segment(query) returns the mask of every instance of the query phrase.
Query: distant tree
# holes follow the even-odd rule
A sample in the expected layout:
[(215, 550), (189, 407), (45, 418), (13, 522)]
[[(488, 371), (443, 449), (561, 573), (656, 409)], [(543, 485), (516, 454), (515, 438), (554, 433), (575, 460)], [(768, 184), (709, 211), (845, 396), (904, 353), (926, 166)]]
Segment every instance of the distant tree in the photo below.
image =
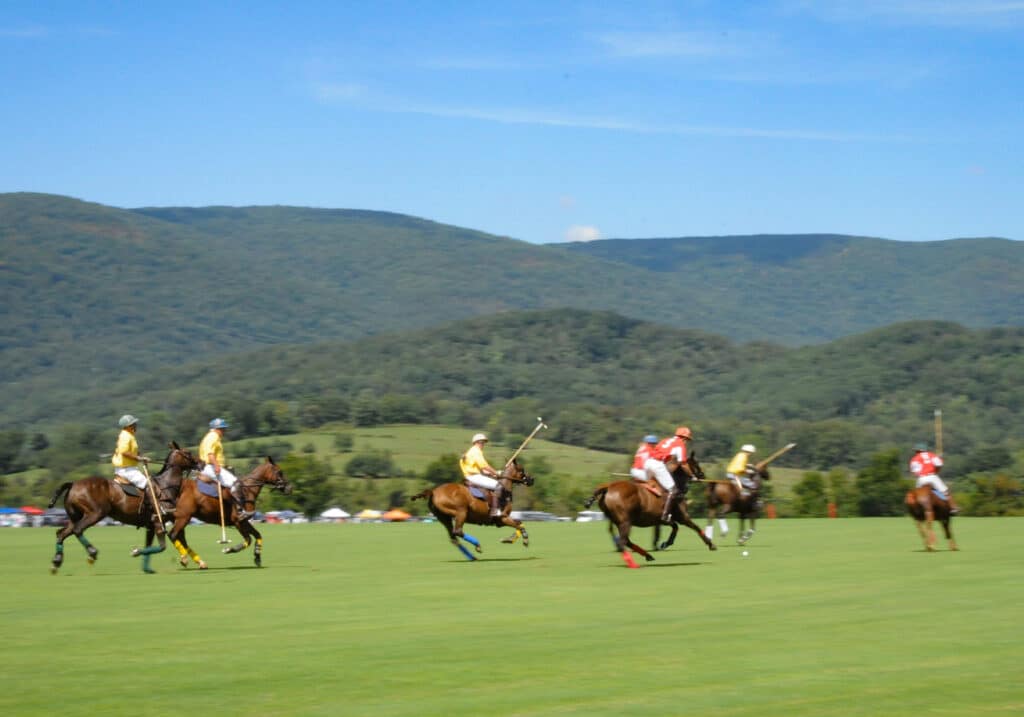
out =
[(360, 394), (353, 403), (351, 411), (351, 417), (355, 426), (360, 427), (368, 427), (378, 425), (381, 421), (376, 398), (371, 392), (365, 392)]
[(826, 493), (826, 485), (822, 474), (816, 471), (804, 473), (802, 478), (793, 488), (794, 495), (793, 508), (797, 515), (812, 517), (825, 517), (828, 499)]
[(904, 512), (903, 505), (903, 498), (911, 483), (903, 478), (901, 472), (901, 455), (899, 449), (891, 449), (871, 455), (868, 466), (857, 473), (856, 484), (858, 495), (859, 514), (863, 516), (889, 516), (900, 515)]
[(347, 463), (345, 467), (345, 474), (354, 477), (385, 478), (395, 476), (397, 472), (390, 451), (369, 451), (355, 454)]
[(340, 433), (336, 433), (333, 440), (334, 446), (337, 451), (343, 453), (351, 452), (354, 444), (353, 436), (347, 432)]
[(440, 456), (431, 462), (425, 467), (422, 478), (427, 481), (433, 486), (439, 485), (450, 482), (461, 482), (463, 478), (462, 473), (459, 467), (459, 455), (452, 453), (448, 453)]
[(0, 431), (0, 473), (13, 472), (16, 470), (16, 461), (25, 443), (25, 432), (18, 430), (8, 430), (6, 431)]
[(292, 494), (286, 497), (283, 501), (291, 504), (310, 518), (314, 517), (327, 507), (331, 500), (333, 490), (331, 484), (331, 469), (328, 463), (307, 455), (290, 455), (277, 462), (294, 488)]
[(826, 483), (828, 487), (828, 496), (830, 501), (836, 505), (839, 516), (852, 516), (857, 514), (857, 491), (847, 472), (843, 469), (835, 468), (826, 475)]
[(968, 513), (973, 516), (1007, 516), (1024, 515), (1024, 488), (1020, 480), (1001, 473), (993, 476), (976, 476), (974, 482), (975, 490), (969, 499)]
[(49, 441), (46, 435), (42, 433), (35, 433), (30, 440), (30, 447), (32, 451), (37, 452), (45, 450), (49, 445)]

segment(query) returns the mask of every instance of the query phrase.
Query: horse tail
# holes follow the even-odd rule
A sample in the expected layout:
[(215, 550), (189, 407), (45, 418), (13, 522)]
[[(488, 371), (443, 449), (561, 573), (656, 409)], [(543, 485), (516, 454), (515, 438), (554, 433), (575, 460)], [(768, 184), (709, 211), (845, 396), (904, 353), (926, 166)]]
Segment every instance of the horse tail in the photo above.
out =
[(62, 494), (66, 493), (72, 486), (72, 482), (68, 481), (59, 486), (57, 490), (47, 506), (51, 509), (56, 503)]
[(610, 484), (600, 484), (591, 497), (587, 499), (584, 505), (586, 508), (590, 508), (594, 503), (606, 494)]
[(428, 488), (421, 492), (417, 494), (410, 497), (410, 500), (424, 499), (428, 499), (432, 496), (433, 490), (432, 488)]

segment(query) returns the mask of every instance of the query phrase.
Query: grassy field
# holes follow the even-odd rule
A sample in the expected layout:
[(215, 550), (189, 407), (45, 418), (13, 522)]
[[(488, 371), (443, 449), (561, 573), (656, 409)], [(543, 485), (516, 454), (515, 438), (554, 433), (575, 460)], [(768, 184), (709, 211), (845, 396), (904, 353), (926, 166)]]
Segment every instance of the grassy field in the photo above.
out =
[(65, 566), (57, 577), (48, 574), (53, 532), (49, 529), (0, 530), (5, 665), (0, 674), (0, 711), (9, 714), (117, 715), (196, 714), (255, 715), (758, 715), (942, 715), (1019, 714), (1024, 710), (1020, 648), (1022, 637), (1020, 519), (963, 519), (956, 525), (962, 551), (925, 554), (909, 519), (765, 520), (745, 557), (731, 539), (711, 553), (689, 532), (655, 562), (631, 571), (611, 549), (605, 523), (530, 523), (531, 547), (498, 544), (502, 531), (474, 527), (485, 548), (482, 560), (471, 564), (447, 543), (439, 524), (265, 525), (264, 569), (253, 568), (251, 551), (229, 557), (217, 552), (218, 527), (190, 528), (191, 541), (211, 564), (209, 572), (176, 568), (168, 554), (155, 556), (156, 575), (145, 576), (127, 552), (141, 534), (124, 527), (94, 528), (89, 534), (102, 556), (92, 567), (73, 538), (67, 545)]

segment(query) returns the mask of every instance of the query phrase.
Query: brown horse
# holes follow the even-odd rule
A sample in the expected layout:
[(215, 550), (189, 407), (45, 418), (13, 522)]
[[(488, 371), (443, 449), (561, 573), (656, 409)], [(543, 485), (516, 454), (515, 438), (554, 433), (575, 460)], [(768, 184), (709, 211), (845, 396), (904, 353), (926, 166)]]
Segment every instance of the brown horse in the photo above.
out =
[(501, 542), (512, 543), (522, 536), (524, 548), (529, 546), (529, 536), (521, 521), (510, 517), (512, 502), (512, 486), (517, 483), (529, 486), (533, 485), (533, 478), (527, 474), (517, 460), (513, 460), (499, 475), (498, 480), (503, 487), (502, 516), (492, 517), (486, 500), (474, 496), (466, 485), (459, 483), (448, 483), (426, 489), (409, 500), (426, 499), (429, 510), (446, 529), (451, 542), (470, 560), (476, 560), (475, 556), (458, 541), (462, 539), (474, 546), (477, 553), (482, 552), (482, 548), (477, 538), (463, 532), (464, 524), (507, 526), (514, 528), (515, 533)]
[[(708, 538), (713, 538), (714, 520), (718, 519), (722, 537), (728, 535), (728, 527), (724, 517), (731, 512), (737, 512), (739, 516), (739, 535), (737, 539), (738, 544), (743, 545), (752, 538), (756, 530), (756, 520), (760, 515), (762, 504), (760, 497), (763, 481), (771, 479), (767, 467), (759, 469), (752, 465), (755, 471), (753, 477), (754, 487), (742, 490), (732, 481), (708, 483), (706, 487), (707, 521), (705, 532)], [(750, 523), (749, 529), (744, 528), (747, 519)]]
[(942, 524), (949, 547), (952, 552), (958, 549), (950, 528), (951, 517), (949, 501), (939, 495), (929, 486), (925, 485), (914, 489), (908, 492), (905, 497), (905, 502), (908, 512), (914, 519), (927, 551), (935, 551), (936, 538), (932, 522), (936, 519)]
[[(170, 532), (171, 541), (180, 554), (179, 562), (184, 567), (188, 567), (190, 557), (202, 570), (208, 568), (204, 560), (188, 545), (185, 535), (185, 528), (193, 517), (210, 524), (221, 524), (220, 503), (216, 497), (200, 493), (198, 480), (183, 482), (175, 513), (175, 520)], [(245, 509), (255, 511), (255, 504), (263, 487), (268, 485), (273, 489), (289, 495), (293, 490), (281, 469), (269, 455), (265, 461), (239, 480)], [(224, 493), (221, 485), (215, 484), (214, 488), (222, 490), (225, 524), (231, 524), (240, 533), (244, 542), (223, 549), (222, 553), (237, 553), (246, 549), (254, 539), (254, 562), (257, 567), (262, 567), (262, 536), (249, 519), (239, 520), (237, 509), (229, 493)]]
[[(661, 518), (664, 506), (664, 498), (654, 494), (647, 488), (634, 480), (622, 480), (600, 485), (584, 505), (589, 508), (596, 501), (602, 511), (609, 519), (609, 530), (617, 551), (621, 552), (624, 561), (632, 568), (638, 567), (629, 552), (631, 550), (641, 555), (648, 561), (655, 560), (651, 554), (628, 539), (633, 527), (656, 527), (655, 543), (657, 543), (657, 529), (663, 522)], [(660, 545), (660, 549), (665, 550), (674, 543), (680, 524), (690, 527), (712, 551), (717, 549), (690, 517), (687, 511), (684, 498), (691, 476), (677, 463), (671, 472), (674, 479), (681, 488), (679, 497), (672, 506), (668, 523), (672, 529), (668, 540)], [(703, 479), (704, 473), (694, 455), (690, 455), (686, 462), (695, 480)]]
[[(113, 480), (97, 476), (92, 476), (72, 482), (65, 482), (57, 490), (48, 506), (53, 507), (62, 494), (66, 494), (63, 504), (69, 518), (67, 524), (57, 531), (56, 551), (52, 561), (51, 572), (56, 574), (63, 562), (63, 542), (72, 532), (86, 550), (89, 564), (95, 563), (99, 552), (84, 535), (85, 530), (108, 516), (122, 523), (147, 528), (146, 548), (133, 550), (133, 556), (143, 556), (142, 566), (143, 572), (152, 573), (149, 562), (151, 554), (163, 551), (166, 547), (163, 526), (148, 504), (140, 510), (144, 501), (141, 495), (128, 494), (124, 488)], [(152, 480), (160, 504), (169, 506), (177, 499), (186, 472), (200, 468), (202, 464), (191, 453), (172, 442), (162, 469)], [(151, 547), (154, 534), (159, 536), (159, 547)], [(135, 492), (134, 486), (127, 489)]]

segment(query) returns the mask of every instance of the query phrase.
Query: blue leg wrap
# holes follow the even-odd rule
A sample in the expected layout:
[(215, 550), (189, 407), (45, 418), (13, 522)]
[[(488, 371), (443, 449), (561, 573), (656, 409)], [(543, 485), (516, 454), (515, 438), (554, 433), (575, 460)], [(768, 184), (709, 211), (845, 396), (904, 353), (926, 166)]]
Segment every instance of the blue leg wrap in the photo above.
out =
[(467, 559), (472, 561), (476, 559), (474, 555), (467, 548), (460, 544), (457, 544), (458, 549), (460, 550)]
[(480, 545), (479, 541), (473, 536), (464, 533), (463, 538), (468, 542), (478, 548)]

